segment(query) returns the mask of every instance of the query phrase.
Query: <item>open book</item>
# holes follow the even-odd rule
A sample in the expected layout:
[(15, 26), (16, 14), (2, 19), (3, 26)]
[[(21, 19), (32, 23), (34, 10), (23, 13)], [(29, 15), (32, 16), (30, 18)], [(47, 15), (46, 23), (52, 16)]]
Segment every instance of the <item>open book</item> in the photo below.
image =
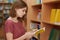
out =
[(41, 28), (35, 32), (35, 35), (38, 36), (38, 34), (43, 33), (45, 31), (45, 27), (44, 27), (42, 28)]

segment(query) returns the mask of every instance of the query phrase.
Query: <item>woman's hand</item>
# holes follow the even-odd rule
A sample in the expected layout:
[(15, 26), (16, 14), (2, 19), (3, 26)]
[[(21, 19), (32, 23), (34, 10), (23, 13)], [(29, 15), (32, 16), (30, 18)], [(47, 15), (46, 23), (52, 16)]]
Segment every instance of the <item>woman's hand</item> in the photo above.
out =
[(26, 38), (30, 39), (34, 34), (33, 32), (26, 32), (25, 34)]
[(30, 38), (29, 39), (33, 37), (36, 31), (36, 29), (32, 30), (34, 31), (26, 32), (25, 34), (26, 38)]

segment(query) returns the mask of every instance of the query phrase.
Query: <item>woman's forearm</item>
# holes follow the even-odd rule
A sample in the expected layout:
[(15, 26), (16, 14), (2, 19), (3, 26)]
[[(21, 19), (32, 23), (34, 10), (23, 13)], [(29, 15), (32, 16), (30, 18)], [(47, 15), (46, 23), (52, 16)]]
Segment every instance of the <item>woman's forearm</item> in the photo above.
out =
[(16, 39), (13, 40), (22, 40), (26, 39), (26, 36), (24, 35)]

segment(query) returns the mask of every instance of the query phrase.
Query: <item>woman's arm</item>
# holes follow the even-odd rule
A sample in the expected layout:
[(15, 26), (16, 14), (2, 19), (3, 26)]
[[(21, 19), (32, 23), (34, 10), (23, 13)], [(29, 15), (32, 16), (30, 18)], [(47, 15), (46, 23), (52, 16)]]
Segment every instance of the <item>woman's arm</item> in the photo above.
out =
[(25, 35), (22, 36), (16, 39), (13, 39), (13, 34), (11, 32), (7, 32), (9, 33), (6, 33), (6, 36), (7, 40), (22, 40), (26, 39)]
[(24, 35), (16, 39), (13, 40), (20, 40), (29, 39), (35, 34), (32, 32), (26, 32)]
[(13, 34), (11, 32), (7, 32), (9, 33), (6, 33), (6, 36), (7, 40), (13, 40)]

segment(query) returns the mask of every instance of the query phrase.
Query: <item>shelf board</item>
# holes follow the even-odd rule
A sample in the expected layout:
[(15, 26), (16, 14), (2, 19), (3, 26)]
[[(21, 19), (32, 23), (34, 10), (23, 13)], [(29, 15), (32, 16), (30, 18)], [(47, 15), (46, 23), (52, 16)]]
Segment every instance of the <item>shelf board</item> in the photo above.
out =
[(39, 23), (40, 25), (41, 21), (37, 20), (31, 20), (32, 22)]
[(36, 4), (31, 6), (34, 8), (41, 8), (42, 6), (42, 4)]
[(12, 3), (0, 3), (1, 4), (11, 4), (12, 6)]
[(45, 0), (47, 1), (43, 1), (43, 3), (60, 3), (60, 0), (49, 0), (51, 1), (47, 0), (49, 1)]
[(0, 13), (3, 13), (3, 10), (0, 10)]
[(56, 24), (49, 22), (45, 21), (41, 21), (44, 23), (56, 26), (60, 26), (60, 24)]

